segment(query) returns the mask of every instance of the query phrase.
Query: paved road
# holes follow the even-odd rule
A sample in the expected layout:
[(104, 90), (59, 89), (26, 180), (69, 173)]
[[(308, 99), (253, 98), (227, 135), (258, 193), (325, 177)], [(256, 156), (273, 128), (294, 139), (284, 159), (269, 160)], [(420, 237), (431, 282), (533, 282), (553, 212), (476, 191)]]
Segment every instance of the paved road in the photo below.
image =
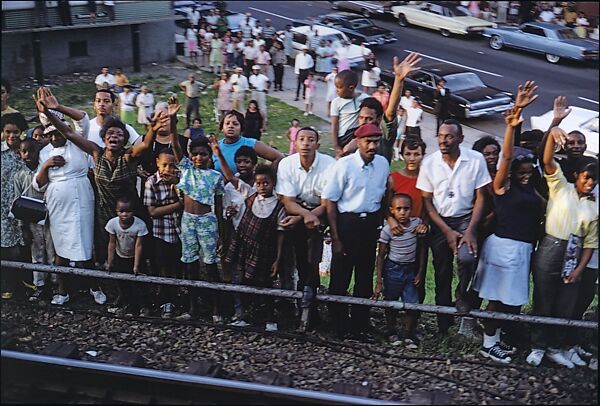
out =
[[(443, 38), (439, 33), (415, 27), (404, 28), (392, 21), (376, 20), (377, 24), (392, 30), (397, 34), (398, 41), (375, 50), (380, 64), (385, 68), (390, 68), (392, 57), (396, 55), (402, 58), (407, 54), (406, 50), (419, 52), (425, 57), (423, 63), (434, 62), (436, 58), (474, 68), (486, 84), (514, 93), (518, 84), (531, 79), (535, 80), (540, 86), (540, 97), (536, 103), (528, 108), (525, 127), (529, 127), (529, 116), (542, 114), (551, 109), (554, 97), (558, 95), (566, 95), (571, 105), (589, 109), (598, 109), (599, 87), (598, 64), (583, 64), (566, 61), (554, 66), (546, 62), (543, 56), (512, 50), (494, 51), (489, 47), (485, 38), (464, 39), (459, 37)], [(333, 12), (326, 1), (254, 1), (252, 2), (228, 2), (229, 8), (235, 11), (242, 12), (251, 11), (254, 16), (262, 21), (266, 18), (270, 18), (276, 28), (283, 29), (290, 19), (298, 19)], [(501, 136), (505, 125), (500, 114), (490, 117), (468, 120), (466, 124), (474, 128)]]

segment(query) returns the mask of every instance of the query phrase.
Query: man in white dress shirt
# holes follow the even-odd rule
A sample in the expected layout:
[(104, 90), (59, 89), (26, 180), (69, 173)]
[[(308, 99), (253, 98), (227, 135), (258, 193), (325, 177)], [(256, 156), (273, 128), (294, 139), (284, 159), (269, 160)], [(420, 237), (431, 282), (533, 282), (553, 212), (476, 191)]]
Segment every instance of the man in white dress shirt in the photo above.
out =
[(294, 72), (297, 76), (297, 88), (295, 101), (299, 101), (299, 95), (300, 87), (303, 86), (303, 99), (305, 96), (305, 91), (304, 82), (314, 65), (314, 61), (312, 57), (308, 52), (309, 48), (305, 44), (302, 48), (302, 52), (296, 55), (295, 62)]
[(267, 115), (267, 109), (266, 96), (269, 88), (270, 90), (271, 83), (268, 77), (261, 73), (260, 74), (261, 67), (258, 65), (254, 65), (252, 68), (252, 73), (248, 79), (250, 87), (252, 90), (252, 98), (258, 102), (259, 109), (263, 113), (266, 121)]
[(95, 84), (97, 89), (113, 89), (116, 84), (115, 77), (109, 73), (109, 67), (103, 67), (101, 71), (102, 73), (98, 75), (95, 79)]
[(243, 68), (240, 67), (236, 67), (234, 73), (230, 78), (230, 83), (232, 86), (232, 105), (233, 109), (242, 112), (245, 110), (245, 103), (246, 93), (249, 88), (249, 84), (247, 78), (243, 74)]
[(320, 135), (316, 130), (310, 127), (304, 127), (298, 131), (296, 142), (297, 153), (291, 155), (281, 160), (278, 166), (276, 192), (280, 197), (289, 215), (286, 219), (286, 226), (293, 227), (286, 234), (285, 245), (289, 253), (294, 252), (299, 276), (297, 290), (303, 291), (301, 329), (305, 330), (309, 322), (309, 313), (313, 320), (317, 315), (314, 300), (319, 282), (319, 264), (322, 258), (323, 244), (323, 230), (326, 223), (326, 204), (322, 198), (322, 194), (328, 179), (331, 166), (335, 163), (335, 159), (329, 156), (318, 152)]
[[(355, 132), (358, 148), (356, 152), (341, 158), (331, 167), (328, 181), (322, 196), (326, 201), (332, 241), (333, 256), (331, 266), (330, 294), (345, 296), (354, 270), (355, 283), (353, 295), (357, 297), (370, 298), (373, 292), (373, 275), (378, 235), (378, 227), (381, 223), (380, 209), (385, 197), (389, 167), (388, 161), (382, 155), (376, 155), (382, 135), (381, 129), (377, 125), (370, 123), (358, 128)], [(346, 332), (356, 333), (360, 336), (369, 331), (369, 307), (352, 305), (352, 325), (350, 330), (347, 325), (348, 314), (347, 305), (332, 303), (330, 308), (335, 334), (342, 337)]]
[[(477, 225), (482, 217), (484, 209), (484, 189), (491, 181), (483, 155), (470, 149), (459, 147), (463, 140), (462, 126), (456, 120), (448, 119), (443, 122), (437, 135), (439, 151), (427, 156), (423, 161), (416, 185), (422, 192), (426, 210), (432, 224), (430, 244), (433, 256), (433, 263), (435, 270), (435, 301), (436, 305), (452, 306), (451, 289), (454, 257), (457, 257), (459, 282), (455, 293), (457, 310), (462, 313), (468, 312), (472, 305), (467, 293), (477, 262)], [(440, 333), (445, 334), (452, 323), (452, 317), (447, 315), (438, 315), (438, 328)]]

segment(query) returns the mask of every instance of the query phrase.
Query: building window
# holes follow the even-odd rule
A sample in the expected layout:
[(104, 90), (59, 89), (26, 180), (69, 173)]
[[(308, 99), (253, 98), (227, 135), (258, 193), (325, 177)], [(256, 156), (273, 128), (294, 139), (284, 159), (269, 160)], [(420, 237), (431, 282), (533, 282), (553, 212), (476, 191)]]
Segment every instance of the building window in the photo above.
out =
[(70, 41), (69, 44), (69, 57), (83, 57), (88, 56), (88, 45), (87, 41)]

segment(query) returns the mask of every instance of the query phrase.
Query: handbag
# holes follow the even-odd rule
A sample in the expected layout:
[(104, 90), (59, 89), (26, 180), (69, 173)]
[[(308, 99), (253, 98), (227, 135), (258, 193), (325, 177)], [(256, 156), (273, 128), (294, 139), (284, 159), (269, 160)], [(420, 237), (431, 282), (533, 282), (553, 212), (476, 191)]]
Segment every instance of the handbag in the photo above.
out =
[(10, 212), (15, 218), (25, 222), (43, 224), (46, 219), (48, 214), (46, 205), (44, 200), (28, 197), (23, 195), (33, 186), (31, 185), (27, 188), (26, 188), (22, 195), (13, 202)]

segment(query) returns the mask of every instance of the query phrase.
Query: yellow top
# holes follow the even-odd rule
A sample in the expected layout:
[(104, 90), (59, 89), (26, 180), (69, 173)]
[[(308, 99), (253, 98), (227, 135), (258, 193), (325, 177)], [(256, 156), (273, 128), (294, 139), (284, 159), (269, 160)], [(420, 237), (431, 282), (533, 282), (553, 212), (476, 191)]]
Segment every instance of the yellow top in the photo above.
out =
[(122, 74), (115, 74), (115, 81), (117, 86), (124, 86), (124, 85), (129, 83), (128, 79), (126, 75), (121, 73)]
[(597, 203), (587, 197), (580, 198), (573, 184), (568, 183), (559, 165), (557, 163), (555, 173), (550, 175), (545, 173), (544, 175), (547, 181), (549, 192), (549, 197), (546, 215), (546, 223), (545, 228), (546, 234), (562, 240), (568, 240), (571, 233), (583, 239), (583, 248), (598, 248), (598, 208)]

